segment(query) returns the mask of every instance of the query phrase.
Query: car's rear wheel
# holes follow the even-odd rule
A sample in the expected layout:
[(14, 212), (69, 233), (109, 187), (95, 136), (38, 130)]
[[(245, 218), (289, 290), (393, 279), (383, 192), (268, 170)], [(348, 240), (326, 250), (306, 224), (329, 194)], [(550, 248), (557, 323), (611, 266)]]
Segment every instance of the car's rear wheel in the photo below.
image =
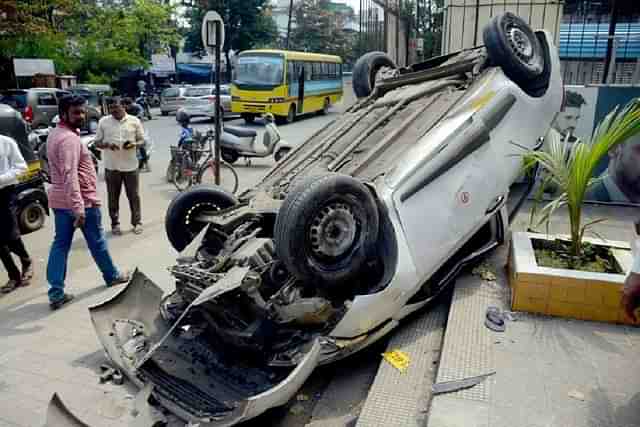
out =
[(508, 12), (494, 17), (485, 28), (483, 32), (483, 38), (490, 60), (495, 64), (500, 66), (508, 77), (520, 86), (525, 86), (532, 80), (540, 76), (545, 71), (545, 54), (541, 44), (535, 34), (525, 21), (512, 13)]
[(329, 174), (312, 179), (303, 180), (287, 196), (277, 216), (274, 232), (277, 254), (290, 272), (301, 281), (329, 288), (334, 288), (356, 278), (362, 271), (367, 261), (373, 257), (378, 237), (379, 227), (379, 217), (377, 207), (373, 196), (367, 187), (350, 176), (338, 174)]
[(386, 53), (377, 51), (367, 53), (359, 58), (353, 68), (353, 89), (357, 98), (364, 98), (370, 95), (375, 87), (376, 77), (378, 73), (384, 67), (393, 69), (397, 68), (392, 59)]
[(208, 223), (200, 221), (196, 217), (205, 212), (213, 212), (231, 207), (238, 203), (237, 199), (232, 195), (218, 187), (202, 185), (199, 185), (177, 195), (169, 205), (165, 218), (165, 230), (170, 243), (179, 252), (185, 249), (198, 234)]

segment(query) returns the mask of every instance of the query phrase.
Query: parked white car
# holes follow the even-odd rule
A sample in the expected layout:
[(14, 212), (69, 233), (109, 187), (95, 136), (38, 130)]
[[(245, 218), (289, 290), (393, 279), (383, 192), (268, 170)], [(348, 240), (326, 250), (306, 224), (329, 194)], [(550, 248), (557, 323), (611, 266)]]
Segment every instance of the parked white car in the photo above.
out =
[(363, 349), (396, 328), (404, 317), (424, 307), (445, 289), (462, 267), (502, 243), (510, 220), (528, 190), (515, 182), (521, 174), (522, 154), (538, 147), (562, 104), (562, 85), (558, 55), (551, 36), (543, 31), (534, 32), (519, 18), (509, 13), (494, 18), (484, 31), (484, 47), (443, 56), (399, 70), (385, 54), (376, 51), (360, 58), (353, 71), (354, 89), (361, 100), (275, 165), (260, 184), (236, 198), (217, 188), (197, 187), (174, 198), (167, 212), (166, 225), (169, 241), (183, 256), (170, 270), (175, 279), (175, 291), (167, 295), (139, 271), (119, 294), (89, 310), (99, 338), (113, 362), (138, 386), (150, 385), (155, 401), (180, 417), (200, 426), (229, 426), (258, 415), (289, 400), (319, 364), (335, 361)]
[[(215, 86), (211, 85), (203, 85), (199, 86), (192, 86), (186, 88), (183, 95), (184, 101), (183, 105), (180, 109), (186, 113), (191, 117), (207, 117), (211, 118), (215, 117), (215, 107), (216, 95)], [(220, 105), (222, 117), (230, 116), (233, 114), (231, 110), (231, 99), (230, 90), (228, 85), (220, 85)]]

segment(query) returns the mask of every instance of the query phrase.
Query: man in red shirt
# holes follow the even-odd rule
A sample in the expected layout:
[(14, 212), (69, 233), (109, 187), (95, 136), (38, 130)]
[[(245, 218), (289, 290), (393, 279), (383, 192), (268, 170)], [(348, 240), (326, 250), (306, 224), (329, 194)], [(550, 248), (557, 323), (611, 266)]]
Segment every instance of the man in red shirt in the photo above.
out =
[(73, 236), (76, 228), (80, 228), (87, 242), (91, 254), (102, 273), (107, 286), (111, 286), (128, 282), (129, 276), (119, 272), (109, 254), (101, 222), (100, 200), (97, 193), (97, 180), (95, 168), (88, 148), (82, 143), (78, 131), (85, 117), (85, 101), (82, 97), (70, 95), (62, 98), (59, 103), (60, 123), (49, 134), (47, 142), (47, 152), (50, 170), (51, 186), (49, 190), (49, 206), (53, 209), (55, 220), (55, 237), (50, 251), (47, 269), (47, 279), (50, 285), (48, 293), (51, 308), (55, 310), (73, 299), (73, 295), (64, 292), (68, 256), (71, 246)]

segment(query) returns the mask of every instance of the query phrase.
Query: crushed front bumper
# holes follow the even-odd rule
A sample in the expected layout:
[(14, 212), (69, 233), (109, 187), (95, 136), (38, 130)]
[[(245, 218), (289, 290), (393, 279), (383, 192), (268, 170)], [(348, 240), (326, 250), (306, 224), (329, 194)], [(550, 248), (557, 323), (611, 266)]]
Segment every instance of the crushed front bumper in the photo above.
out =
[(319, 363), (321, 348), (320, 340), (315, 340), (297, 365), (290, 368), (271, 368), (234, 359), (224, 346), (212, 347), (192, 336), (181, 322), (182, 316), (171, 326), (163, 318), (160, 309), (163, 291), (141, 272), (136, 271), (130, 283), (109, 300), (90, 308), (90, 313), (96, 332), (110, 359), (139, 387), (151, 386), (151, 394), (164, 407), (182, 419), (204, 426), (230, 426), (252, 418), (275, 406), (283, 405), (290, 400)]

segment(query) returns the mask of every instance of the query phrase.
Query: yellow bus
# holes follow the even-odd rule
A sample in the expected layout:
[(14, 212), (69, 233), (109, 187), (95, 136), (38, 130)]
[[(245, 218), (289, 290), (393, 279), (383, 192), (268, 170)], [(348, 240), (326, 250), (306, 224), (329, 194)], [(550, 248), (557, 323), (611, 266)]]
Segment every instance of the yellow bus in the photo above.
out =
[(232, 103), (232, 111), (242, 116), (247, 123), (252, 123), (256, 116), (268, 112), (272, 113), (279, 122), (291, 123), (298, 115), (316, 112), (326, 113), (331, 105), (341, 100), (343, 92), (342, 75), (342, 59), (337, 56), (280, 50), (260, 50), (243, 51), (238, 58), (234, 73), (234, 79), (231, 87)]

